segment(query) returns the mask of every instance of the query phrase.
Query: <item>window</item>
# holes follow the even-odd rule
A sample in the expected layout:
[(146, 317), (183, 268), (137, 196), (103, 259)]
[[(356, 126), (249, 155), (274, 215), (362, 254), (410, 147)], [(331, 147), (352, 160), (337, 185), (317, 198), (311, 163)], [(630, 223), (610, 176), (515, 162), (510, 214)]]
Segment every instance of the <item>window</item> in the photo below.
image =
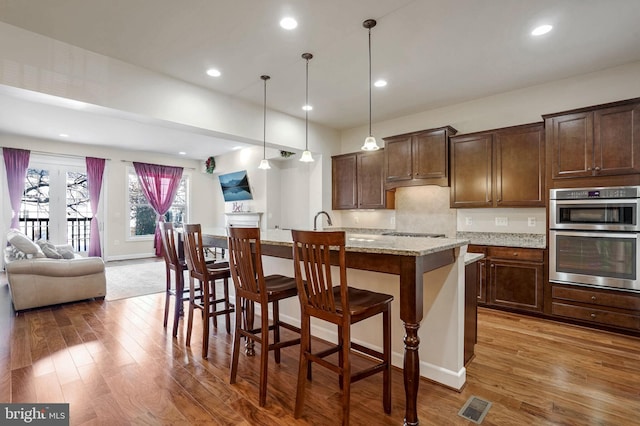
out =
[[(128, 236), (132, 238), (143, 237), (152, 237), (155, 231), (156, 221), (156, 215), (153, 209), (147, 200), (141, 188), (136, 174), (134, 168), (129, 168), (128, 173), (129, 223), (129, 232)], [(166, 222), (171, 222), (176, 226), (180, 226), (187, 221), (188, 191), (188, 177), (183, 175), (174, 200), (173, 204), (164, 216)]]
[(34, 240), (43, 239), (50, 240), (57, 244), (71, 244), (76, 251), (83, 252), (88, 249), (90, 230), (90, 221), (92, 216), (90, 208), (86, 173), (80, 161), (79, 165), (66, 163), (60, 159), (38, 156), (33, 156), (32, 166), (28, 167), (19, 215), (19, 227), (27, 235)]

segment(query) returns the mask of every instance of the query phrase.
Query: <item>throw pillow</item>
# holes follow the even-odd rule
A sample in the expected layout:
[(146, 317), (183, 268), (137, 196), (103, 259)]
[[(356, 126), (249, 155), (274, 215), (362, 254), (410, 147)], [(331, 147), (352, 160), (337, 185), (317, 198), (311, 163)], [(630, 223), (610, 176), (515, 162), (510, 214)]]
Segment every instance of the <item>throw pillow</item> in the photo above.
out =
[(63, 257), (56, 249), (56, 248), (53, 243), (50, 242), (45, 240), (39, 240), (38, 239), (37, 244), (41, 249), (47, 258), (58, 259), (62, 259)]
[(58, 253), (65, 259), (73, 259), (75, 258), (75, 254), (73, 249), (71, 245), (67, 244), (65, 245), (56, 245), (55, 247)]
[(6, 248), (7, 257), (9, 261), (27, 259), (27, 254), (19, 250), (12, 246), (10, 246)]
[(16, 229), (11, 229), (7, 234), (7, 241), (14, 247), (18, 250), (34, 257), (45, 257), (38, 245), (31, 240), (23, 233)]

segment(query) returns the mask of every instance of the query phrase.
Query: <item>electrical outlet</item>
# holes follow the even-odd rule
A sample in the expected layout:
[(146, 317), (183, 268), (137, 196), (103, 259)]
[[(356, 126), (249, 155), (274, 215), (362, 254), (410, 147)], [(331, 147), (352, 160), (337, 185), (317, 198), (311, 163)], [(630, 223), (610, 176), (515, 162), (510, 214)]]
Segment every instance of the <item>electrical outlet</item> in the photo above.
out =
[(395, 217), (391, 217), (390, 220), (390, 225), (393, 227), (395, 227)]
[(495, 225), (498, 226), (508, 226), (508, 218), (506, 217), (495, 217)]
[(355, 224), (359, 224), (359, 217), (355, 216), (354, 218), (354, 222)]
[(469, 226), (473, 225), (473, 221), (471, 217), (465, 217), (465, 225)]
[(528, 226), (531, 227), (535, 227), (536, 225), (536, 218), (534, 217), (528, 217)]

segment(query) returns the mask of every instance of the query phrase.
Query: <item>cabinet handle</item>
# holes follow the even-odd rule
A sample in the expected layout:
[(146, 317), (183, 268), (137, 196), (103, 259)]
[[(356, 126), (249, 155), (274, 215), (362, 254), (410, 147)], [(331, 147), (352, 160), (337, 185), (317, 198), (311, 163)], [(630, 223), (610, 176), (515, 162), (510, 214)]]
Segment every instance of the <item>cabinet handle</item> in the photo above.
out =
[(514, 251), (513, 256), (518, 256), (518, 254), (519, 253), (515, 252)]
[(590, 167), (588, 167), (587, 170), (590, 171), (593, 169)]
[(596, 318), (596, 314), (595, 313), (591, 313), (590, 315), (592, 319), (595, 319)]
[(595, 169), (595, 171), (599, 171), (602, 169), (598, 166), (596, 166)]
[(596, 301), (597, 297), (596, 299), (596, 296), (591, 296), (591, 300), (594, 301)]
[(491, 264), (490, 267), (493, 268), (496, 266), (493, 264)]

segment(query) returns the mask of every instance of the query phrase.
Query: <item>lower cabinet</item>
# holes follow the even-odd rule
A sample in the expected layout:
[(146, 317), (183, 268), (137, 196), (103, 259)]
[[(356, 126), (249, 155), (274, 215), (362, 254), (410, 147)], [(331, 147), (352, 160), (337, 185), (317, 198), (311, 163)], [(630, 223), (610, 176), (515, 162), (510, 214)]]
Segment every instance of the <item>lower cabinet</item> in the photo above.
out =
[(474, 348), (477, 341), (477, 289), (479, 278), (479, 269), (481, 264), (483, 264), (483, 259), (469, 264), (465, 266), (465, 314), (464, 337), (464, 362), (465, 366), (474, 356)]
[(632, 331), (636, 332), (640, 331), (640, 294), (587, 287), (551, 283), (549, 284), (551, 296), (550, 314), (555, 317), (574, 320), (584, 323)]
[(501, 307), (516, 311), (542, 313), (544, 306), (544, 284), (545, 254), (543, 249), (519, 248), (470, 245), (468, 249), (469, 252), (485, 254), (484, 265), (480, 266), (480, 275), (477, 286), (478, 293), (477, 298), (479, 304), (487, 306)]

